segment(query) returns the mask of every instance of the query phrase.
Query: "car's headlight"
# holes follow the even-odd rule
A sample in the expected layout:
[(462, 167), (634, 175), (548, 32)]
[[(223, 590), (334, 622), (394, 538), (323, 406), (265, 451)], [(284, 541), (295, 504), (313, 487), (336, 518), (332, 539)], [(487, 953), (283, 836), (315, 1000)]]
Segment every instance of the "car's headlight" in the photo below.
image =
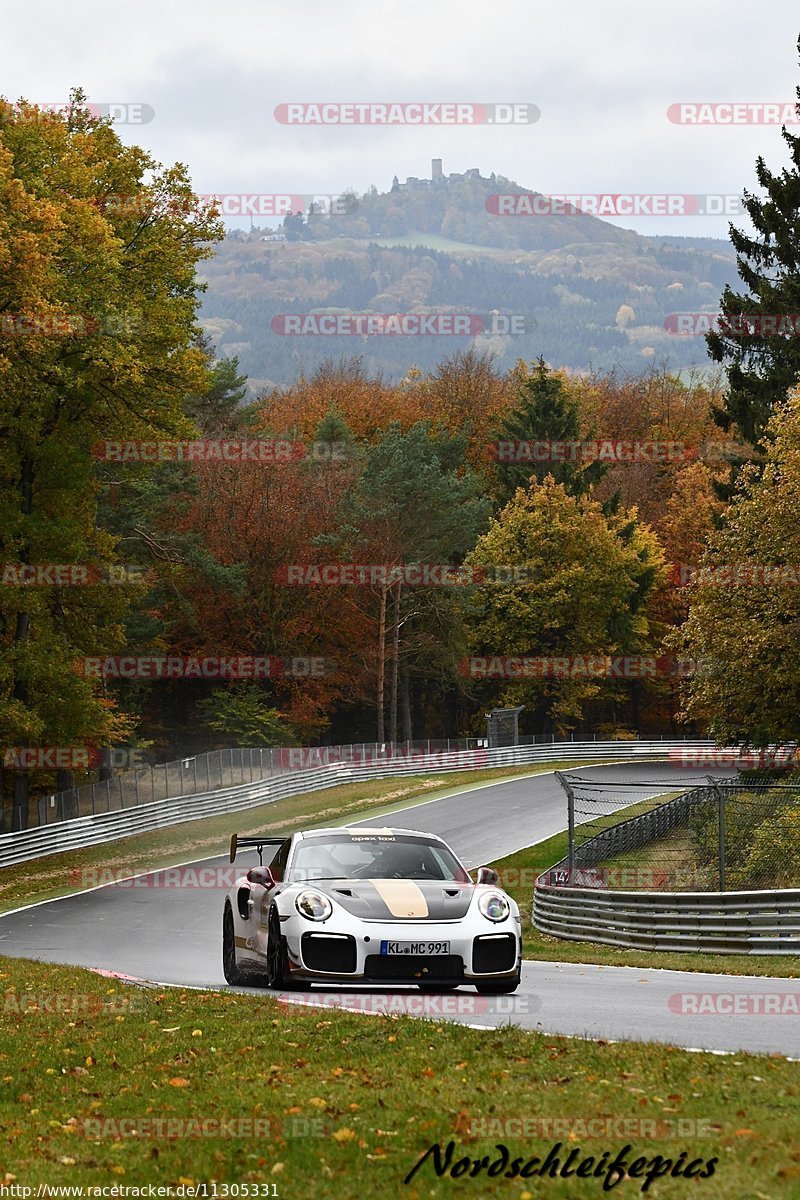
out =
[(332, 905), (330, 900), (324, 895), (316, 891), (307, 890), (300, 893), (296, 898), (295, 903), (297, 911), (303, 916), (311, 920), (319, 921), (327, 919), (332, 914)]
[(478, 907), (483, 916), (493, 922), (501, 922), (509, 916), (510, 906), (508, 899), (499, 893), (488, 892), (480, 895), (478, 899)]

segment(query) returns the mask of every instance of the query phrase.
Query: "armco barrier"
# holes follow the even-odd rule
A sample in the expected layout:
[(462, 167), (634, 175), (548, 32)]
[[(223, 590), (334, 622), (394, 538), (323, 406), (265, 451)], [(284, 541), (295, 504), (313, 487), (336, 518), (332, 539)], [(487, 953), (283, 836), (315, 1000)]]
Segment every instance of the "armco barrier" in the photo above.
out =
[[(730, 954), (793, 955), (800, 953), (800, 889), (711, 892), (636, 892), (593, 887), (553, 885), (551, 872), (568, 867), (566, 858), (536, 879), (532, 910), (532, 922), (541, 933), (566, 940), (587, 941), (632, 949)], [(623, 851), (635, 849), (667, 833), (686, 818), (694, 805), (703, 801), (705, 788), (692, 789), (644, 814), (616, 823), (575, 849), (575, 867), (590, 876), (591, 868)]]
[(533, 923), (542, 933), (567, 940), (588, 941), (634, 949), (671, 951), (775, 955), (797, 955), (800, 951), (800, 890), (706, 893), (648, 893), (544, 886), (537, 881), (534, 894)]
[(711, 752), (714, 747), (711, 741), (648, 741), (629, 740), (616, 742), (572, 742), (422, 754), (386, 756), (384, 760), (361, 762), (351, 760), (285, 773), (262, 781), (216, 791), (173, 798), (131, 808), (58, 822), (52, 825), (0, 835), (0, 867), (87, 846), (115, 841), (124, 837), (210, 816), (245, 810), (291, 796), (361, 780), (522, 765), (561, 761), (585, 762), (665, 759), (672, 751)]

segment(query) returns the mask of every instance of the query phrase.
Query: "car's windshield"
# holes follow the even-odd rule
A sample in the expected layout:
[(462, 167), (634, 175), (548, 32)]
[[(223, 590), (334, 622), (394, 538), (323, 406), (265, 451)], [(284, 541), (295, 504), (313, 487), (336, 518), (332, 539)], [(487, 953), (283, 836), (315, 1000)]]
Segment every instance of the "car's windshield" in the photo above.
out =
[(449, 849), (442, 844), (422, 836), (400, 835), (366, 835), (353, 832), (303, 840), (297, 846), (286, 879), (291, 882), (302, 882), (316, 879), (391, 878), (430, 880), (453, 882), (469, 882), (469, 877)]

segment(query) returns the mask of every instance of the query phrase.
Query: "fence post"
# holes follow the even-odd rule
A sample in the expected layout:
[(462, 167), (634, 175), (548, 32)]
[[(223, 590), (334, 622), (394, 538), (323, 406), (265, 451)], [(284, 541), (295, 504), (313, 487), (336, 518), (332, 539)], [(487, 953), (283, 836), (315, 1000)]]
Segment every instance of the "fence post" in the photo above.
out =
[(723, 893), (726, 889), (726, 882), (725, 878), (726, 872), (725, 841), (725, 789), (719, 786), (716, 790), (718, 801), (718, 846), (719, 868), (719, 890)]
[(566, 792), (568, 805), (568, 859), (569, 879), (571, 883), (574, 868), (575, 850), (575, 819), (574, 796), (573, 791), (563, 774), (559, 771), (555, 771), (555, 776)]
[(194, 794), (198, 793), (197, 766), (197, 754), (193, 758), (193, 764)]
[(169, 797), (169, 772), (168, 763), (164, 762), (165, 780), (165, 799)]
[(140, 802), (139, 783), (139, 779), (138, 768), (134, 772), (135, 805), (135, 806), (139, 806)]
[(179, 793), (181, 796), (185, 795), (184, 772), (184, 761), (182, 757), (179, 761)]

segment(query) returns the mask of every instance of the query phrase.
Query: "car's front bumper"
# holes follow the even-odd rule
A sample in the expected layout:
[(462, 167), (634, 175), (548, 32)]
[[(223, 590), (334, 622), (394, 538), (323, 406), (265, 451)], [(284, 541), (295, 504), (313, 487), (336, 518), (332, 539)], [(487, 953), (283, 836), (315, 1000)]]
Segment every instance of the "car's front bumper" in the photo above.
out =
[[(408, 922), (355, 922), (349, 927), (323, 928), (331, 923), (305, 923), (281, 930), (286, 938), (290, 970), (293, 978), (332, 982), (353, 982), (383, 984), (473, 983), (509, 980), (517, 973), (521, 954), (521, 941), (518, 921), (511, 915), (506, 921), (492, 925), (483, 919), (465, 922), (412, 924)], [(385, 941), (447, 941), (451, 947), (449, 955), (381, 955), (381, 943)]]

